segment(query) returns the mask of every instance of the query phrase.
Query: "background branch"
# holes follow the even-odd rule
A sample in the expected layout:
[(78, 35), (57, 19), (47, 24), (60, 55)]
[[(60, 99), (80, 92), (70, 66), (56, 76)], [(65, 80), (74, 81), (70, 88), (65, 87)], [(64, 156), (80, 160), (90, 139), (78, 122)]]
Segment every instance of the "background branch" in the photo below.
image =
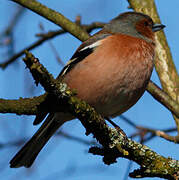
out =
[(20, 17), (22, 16), (25, 10), (25, 8), (24, 8), (20, 6), (19, 6), (16, 11), (16, 12), (12, 18), (9, 24), (9, 25), (5, 30), (5, 31), (0, 34), (0, 38), (3, 36), (8, 36), (13, 33), (14, 28), (18, 22)]
[(165, 106), (167, 108), (179, 118), (179, 104), (175, 101), (167, 94), (158, 87), (154, 82), (150, 81), (149, 82), (149, 83), (147, 87), (147, 91), (159, 102)]

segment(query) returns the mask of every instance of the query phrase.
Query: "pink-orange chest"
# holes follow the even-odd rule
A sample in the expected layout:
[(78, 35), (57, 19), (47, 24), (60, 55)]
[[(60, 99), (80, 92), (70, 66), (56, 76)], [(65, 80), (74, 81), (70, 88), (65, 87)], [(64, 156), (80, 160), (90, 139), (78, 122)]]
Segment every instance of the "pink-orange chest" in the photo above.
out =
[(65, 76), (64, 81), (72, 88), (77, 89), (78, 97), (86, 101), (98, 109), (104, 109), (100, 111), (106, 111), (112, 107), (114, 111), (121, 111), (128, 106), (130, 107), (133, 102), (134, 104), (143, 93), (147, 81), (149, 80), (153, 66), (154, 48), (143, 40), (136, 40), (136, 38), (130, 38), (127, 36), (122, 36), (118, 37), (112, 36), (106, 39), (103, 44), (99, 47), (90, 55), (80, 62)]

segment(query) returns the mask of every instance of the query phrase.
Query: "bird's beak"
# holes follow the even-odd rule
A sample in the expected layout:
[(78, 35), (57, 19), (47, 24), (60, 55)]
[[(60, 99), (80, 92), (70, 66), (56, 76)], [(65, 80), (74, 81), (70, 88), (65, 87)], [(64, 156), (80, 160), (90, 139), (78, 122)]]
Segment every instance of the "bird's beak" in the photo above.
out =
[(161, 30), (166, 27), (165, 25), (161, 24), (154, 24), (152, 27), (152, 31), (155, 32), (159, 31), (160, 30)]

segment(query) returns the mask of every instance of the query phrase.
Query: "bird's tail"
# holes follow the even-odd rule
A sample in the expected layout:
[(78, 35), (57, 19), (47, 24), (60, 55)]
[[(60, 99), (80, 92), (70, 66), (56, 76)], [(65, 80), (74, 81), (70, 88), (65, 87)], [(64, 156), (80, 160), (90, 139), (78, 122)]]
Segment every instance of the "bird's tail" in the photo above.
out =
[(64, 119), (61, 121), (55, 119), (56, 117), (56, 115), (52, 114), (50, 114), (42, 125), (39, 129), (34, 135), (21, 149), (13, 158), (10, 162), (10, 167), (13, 168), (17, 168), (23, 166), (28, 168), (29, 167), (30, 167), (36, 158), (38, 154), (51, 137), (56, 131), (66, 120)]

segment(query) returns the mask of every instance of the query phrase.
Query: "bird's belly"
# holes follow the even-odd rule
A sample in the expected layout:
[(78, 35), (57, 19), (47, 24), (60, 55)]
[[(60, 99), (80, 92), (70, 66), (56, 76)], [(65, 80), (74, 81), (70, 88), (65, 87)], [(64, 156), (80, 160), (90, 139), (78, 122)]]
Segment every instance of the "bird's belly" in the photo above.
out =
[[(69, 87), (77, 90), (77, 95), (79, 98), (84, 100), (96, 109), (96, 111), (105, 117), (109, 117), (111, 116), (113, 117), (119, 115), (127, 110), (138, 101), (138, 100), (142, 95), (145, 89), (144, 82), (140, 80), (137, 79), (139, 78), (133, 78), (132, 81), (125, 81), (120, 77), (115, 79), (113, 75), (114, 74), (111, 74), (113, 77), (106, 77), (106, 79), (102, 78), (94, 78), (93, 80), (92, 76), (85, 76), (82, 78), (78, 78), (76, 75), (76, 78), (73, 78), (73, 81), (67, 81), (67, 83)], [(133, 82), (135, 82), (134, 86)], [(76, 81), (81, 80), (78, 82)]]
[(138, 100), (143, 94), (145, 90), (145, 88), (143, 87), (139, 89), (131, 90), (126, 87), (127, 88), (117, 87), (112, 90), (105, 93), (101, 96), (99, 96), (97, 101), (92, 102), (91, 105), (95, 107), (97, 112), (98, 112), (105, 117), (114, 117), (119, 115), (126, 111), (138, 101)]

